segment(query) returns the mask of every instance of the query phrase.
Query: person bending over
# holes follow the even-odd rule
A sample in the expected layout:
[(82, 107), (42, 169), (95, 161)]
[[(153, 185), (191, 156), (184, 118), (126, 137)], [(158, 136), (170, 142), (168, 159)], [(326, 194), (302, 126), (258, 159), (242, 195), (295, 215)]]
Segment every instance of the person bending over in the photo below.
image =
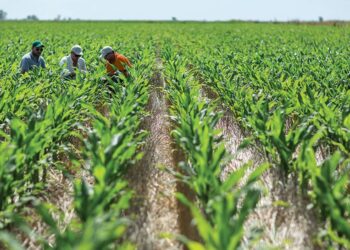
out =
[(82, 48), (78, 45), (74, 45), (71, 49), (71, 51), (70, 55), (64, 56), (59, 63), (60, 67), (64, 67), (64, 68), (61, 74), (61, 77), (65, 79), (75, 79), (76, 75), (76, 70), (79, 70), (81, 73), (86, 74), (87, 72), (85, 60), (82, 58), (83, 54), (83, 52)]
[(126, 67), (132, 67), (132, 65), (128, 58), (123, 55), (116, 52), (110, 46), (106, 46), (101, 50), (101, 54), (100, 59), (105, 59), (105, 64), (108, 76), (111, 77), (112, 80), (116, 82), (120, 81), (119, 76), (122, 73), (125, 77), (129, 77), (130, 75), (131, 74), (127, 71)]

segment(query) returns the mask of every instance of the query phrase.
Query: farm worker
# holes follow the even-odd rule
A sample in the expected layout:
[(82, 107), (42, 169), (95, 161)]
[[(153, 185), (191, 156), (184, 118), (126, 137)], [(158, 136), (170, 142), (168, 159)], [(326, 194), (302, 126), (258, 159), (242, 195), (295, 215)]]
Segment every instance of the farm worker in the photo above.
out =
[(41, 56), (44, 46), (39, 40), (32, 42), (32, 51), (29, 53), (23, 56), (20, 65), (20, 69), (22, 74), (29, 71), (36, 67), (39, 67), (46, 68), (45, 61), (43, 57)]
[(83, 74), (87, 73), (85, 60), (82, 58), (83, 52), (82, 48), (78, 45), (74, 45), (71, 49), (71, 51), (70, 55), (66, 56), (63, 57), (59, 63), (60, 67), (64, 67), (64, 68), (61, 74), (61, 77), (67, 79), (74, 79), (76, 75), (76, 71), (77, 69)]
[(129, 77), (130, 75), (128, 71), (126, 70), (125, 66), (132, 67), (132, 65), (127, 57), (114, 51), (111, 46), (106, 46), (101, 50), (101, 54), (100, 58), (101, 60), (105, 59), (106, 60), (106, 64), (105, 64), (108, 76), (110, 76), (113, 80), (118, 81), (118, 77), (120, 73), (123, 73), (125, 77)]

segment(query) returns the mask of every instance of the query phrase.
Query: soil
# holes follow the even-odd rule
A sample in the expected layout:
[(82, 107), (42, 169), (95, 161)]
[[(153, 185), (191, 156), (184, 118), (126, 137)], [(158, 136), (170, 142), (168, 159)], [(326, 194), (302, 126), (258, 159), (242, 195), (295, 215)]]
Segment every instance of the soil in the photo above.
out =
[(151, 82), (149, 103), (147, 109), (150, 115), (143, 121), (142, 128), (150, 132), (143, 149), (144, 155), (143, 159), (131, 168), (127, 176), (130, 185), (135, 192), (136, 196), (132, 201), (132, 206), (129, 212), (134, 214), (135, 223), (130, 230), (130, 239), (137, 244), (138, 249), (181, 249), (181, 245), (176, 240), (162, 237), (162, 234), (170, 234), (175, 235), (181, 233), (179, 218), (178, 207), (178, 203), (175, 197), (177, 190), (177, 182), (173, 175), (162, 169), (166, 167), (174, 170), (176, 166), (172, 141), (170, 136), (171, 126), (168, 116), (167, 102), (164, 93), (164, 81), (160, 73), (161, 61), (158, 59), (157, 64), (158, 68)]

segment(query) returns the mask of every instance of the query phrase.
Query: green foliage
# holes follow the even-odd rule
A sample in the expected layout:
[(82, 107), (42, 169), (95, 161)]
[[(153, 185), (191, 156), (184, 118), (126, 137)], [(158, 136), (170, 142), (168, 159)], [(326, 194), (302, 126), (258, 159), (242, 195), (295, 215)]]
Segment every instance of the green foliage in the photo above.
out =
[[(256, 140), (261, 151), (265, 153), (270, 162), (283, 173), (282, 183), (286, 183), (291, 178), (297, 176), (303, 195), (309, 194), (315, 204), (315, 212), (320, 214), (319, 218), (324, 224), (331, 239), (328, 243), (335, 241), (344, 246), (348, 246), (346, 227), (349, 223), (347, 206), (349, 195), (345, 188), (347, 183), (349, 163), (349, 103), (349, 65), (345, 60), (350, 48), (338, 40), (342, 36), (338, 30), (328, 27), (296, 27), (292, 25), (283, 26), (259, 25), (261, 32), (252, 24), (241, 24), (230, 28), (220, 27), (210, 32), (204, 28), (190, 36), (178, 38), (169, 34), (167, 42), (181, 46), (178, 53), (192, 59), (188, 63), (198, 80), (209, 85), (219, 98), (232, 112), (241, 125), (251, 136), (251, 141)], [(314, 152), (317, 148), (324, 156), (335, 155), (318, 167)], [(348, 29), (342, 31), (348, 34)], [(326, 39), (324, 32), (328, 34)], [(339, 189), (343, 190), (341, 195)]]
[[(15, 34), (11, 30), (1, 29), (0, 37), (5, 31), (12, 39), (0, 42), (0, 47), (6, 51), (6, 55), (2, 54), (0, 71), (0, 230), (0, 240), (9, 248), (18, 249), (18, 245), (7, 229), (20, 228), (22, 224), (13, 218), (18, 215), (22, 215), (25, 206), (36, 206), (37, 212), (55, 237), (55, 241), (53, 245), (39, 235), (33, 235), (28, 229), (23, 232), (37, 239), (44, 249), (135, 249), (123, 236), (130, 222), (124, 213), (133, 194), (124, 178), (127, 169), (143, 156), (139, 148), (148, 132), (140, 130), (140, 123), (145, 114), (145, 107), (148, 102), (148, 83), (151, 77), (153, 65), (155, 61), (152, 39), (126, 44), (117, 41), (103, 30), (93, 35), (88, 29), (81, 33), (79, 41), (67, 34), (67, 29), (60, 27), (55, 32), (49, 31), (46, 40), (42, 39), (46, 46), (43, 55), (49, 69), (36, 69), (23, 75), (18, 74), (18, 65), (22, 54), (30, 51), (31, 36), (19, 37), (16, 43), (17, 50), (13, 50), (14, 38)], [(45, 190), (46, 182), (46, 173), (51, 167), (61, 172), (74, 183), (74, 207), (77, 217), (63, 229), (61, 221), (53, 216), (54, 205), (42, 203), (39, 198)], [(115, 93), (111, 93), (107, 85), (99, 79), (105, 75), (105, 66), (97, 59), (100, 48), (107, 44), (129, 57), (134, 66), (130, 70), (131, 75), (122, 85), (110, 82)], [(84, 57), (87, 62), (88, 74), (82, 75), (78, 73), (76, 79), (69, 81), (60, 79), (59, 58), (70, 53), (70, 47), (78, 42), (85, 49)], [(79, 172), (84, 168), (89, 171), (93, 179), (92, 183), (72, 175), (72, 168)], [(42, 27), (32, 26), (33, 36), (43, 32)], [(96, 36), (103, 36), (103, 45), (94, 40)], [(102, 105), (109, 113), (100, 114), (99, 110)], [(66, 26), (75, 31), (74, 24)]]
[(249, 164), (230, 174), (226, 180), (221, 180), (221, 172), (229, 157), (221, 140), (220, 134), (215, 127), (222, 114), (216, 111), (216, 105), (204, 100), (200, 93), (200, 86), (194, 79), (192, 73), (186, 69), (186, 60), (172, 52), (171, 47), (165, 47), (164, 56), (168, 65), (164, 71), (168, 81), (167, 93), (171, 103), (171, 116), (175, 126), (172, 134), (178, 145), (182, 148), (186, 155), (187, 161), (180, 164), (180, 171), (174, 173), (179, 179), (185, 183), (194, 191), (200, 202), (199, 208), (183, 194), (179, 193), (176, 197), (190, 208), (200, 236), (203, 242), (201, 243), (189, 240), (184, 237), (179, 237), (189, 249), (237, 249), (241, 244), (244, 233), (244, 224), (250, 213), (255, 207), (259, 199), (260, 191), (252, 187), (253, 184), (267, 168), (267, 164), (254, 171), (243, 186), (239, 185), (242, 181)]
[[(326, 230), (321, 241), (327, 247), (335, 243), (349, 249), (349, 204), (348, 180), (350, 137), (349, 47), (344, 38), (350, 34), (348, 27), (339, 27), (237, 23), (162, 23), (86, 23), (82, 22), (64, 23), (47, 23), (5, 22), (0, 24), (0, 227), (6, 229), (15, 224), (14, 216), (36, 200), (46, 186), (46, 171), (52, 167), (68, 175), (67, 163), (62, 160), (62, 155), (68, 156), (76, 169), (86, 168), (93, 177), (94, 183), (90, 184), (85, 180), (75, 180), (74, 203), (78, 219), (64, 231), (58, 228), (58, 222), (53, 220), (50, 210), (43, 205), (37, 208), (59, 241), (53, 247), (57, 249), (114, 247), (112, 241), (121, 237), (128, 223), (120, 217), (132, 194), (123, 178), (128, 167), (143, 156), (138, 150), (147, 133), (138, 129), (148, 98), (148, 85), (156, 52), (161, 52), (167, 81), (167, 95), (171, 105), (171, 117), (174, 125), (173, 138), (186, 155), (186, 161), (180, 165), (181, 171), (175, 174), (197, 194), (199, 204), (187, 201), (179, 194), (179, 199), (189, 206), (197, 223), (203, 242), (191, 242), (183, 239), (190, 249), (235, 249), (240, 245), (244, 220), (257, 203), (259, 192), (253, 188), (254, 181), (238, 185), (249, 165), (240, 168), (225, 180), (221, 180), (221, 172), (230, 157), (224, 149), (220, 133), (215, 127), (222, 114), (216, 110), (218, 103), (228, 108), (250, 136), (247, 140), (255, 144), (265, 155), (271, 165), (283, 173), (283, 184), (291, 177), (297, 177), (303, 195), (308, 194), (314, 205), (315, 211)], [(105, 45), (109, 45), (130, 58), (134, 66), (130, 71), (132, 77), (124, 80), (123, 86), (109, 81), (109, 88), (99, 79), (106, 74), (104, 66), (98, 58), (99, 51)], [(64, 81), (60, 79), (59, 58), (68, 54), (71, 46), (78, 43), (83, 47), (88, 69), (88, 75), (77, 74), (76, 80)], [(37, 69), (22, 76), (18, 71), (20, 57), (29, 52), (31, 42), (39, 38), (46, 44), (43, 54), (49, 69)], [(217, 101), (204, 100), (201, 95), (201, 84), (207, 84), (219, 97)], [(20, 248), (5, 230), (0, 232), (0, 239), (16, 250)], [(322, 163), (315, 156), (316, 149), (329, 159)], [(96, 110), (106, 106), (110, 113), (105, 117)], [(94, 228), (112, 228), (105, 234), (100, 234)], [(266, 166), (262, 165), (255, 174), (257, 180)], [(111, 98), (110, 87), (116, 95)], [(124, 39), (115, 39), (120, 33)], [(96, 243), (88, 242), (95, 237)]]

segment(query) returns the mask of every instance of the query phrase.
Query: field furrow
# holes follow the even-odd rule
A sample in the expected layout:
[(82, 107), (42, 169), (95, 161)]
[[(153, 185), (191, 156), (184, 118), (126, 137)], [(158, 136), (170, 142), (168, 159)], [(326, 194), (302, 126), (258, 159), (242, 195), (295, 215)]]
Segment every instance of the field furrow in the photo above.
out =
[(167, 104), (164, 92), (164, 80), (161, 73), (162, 63), (158, 58), (156, 64), (156, 69), (150, 85), (150, 95), (148, 104), (146, 109), (149, 114), (143, 120), (141, 127), (150, 132), (142, 149), (144, 154), (143, 159), (130, 169), (127, 177), (131, 186), (135, 192), (135, 197), (130, 211), (135, 217), (135, 223), (130, 229), (130, 239), (136, 242), (139, 249), (180, 249), (179, 242), (165, 238), (164, 235), (169, 234), (179, 234), (180, 230), (178, 210), (178, 206), (175, 194), (177, 186), (176, 179), (169, 173), (163, 170), (166, 166), (175, 170), (177, 162), (173, 154), (172, 141), (170, 135), (171, 126), (168, 115)]

